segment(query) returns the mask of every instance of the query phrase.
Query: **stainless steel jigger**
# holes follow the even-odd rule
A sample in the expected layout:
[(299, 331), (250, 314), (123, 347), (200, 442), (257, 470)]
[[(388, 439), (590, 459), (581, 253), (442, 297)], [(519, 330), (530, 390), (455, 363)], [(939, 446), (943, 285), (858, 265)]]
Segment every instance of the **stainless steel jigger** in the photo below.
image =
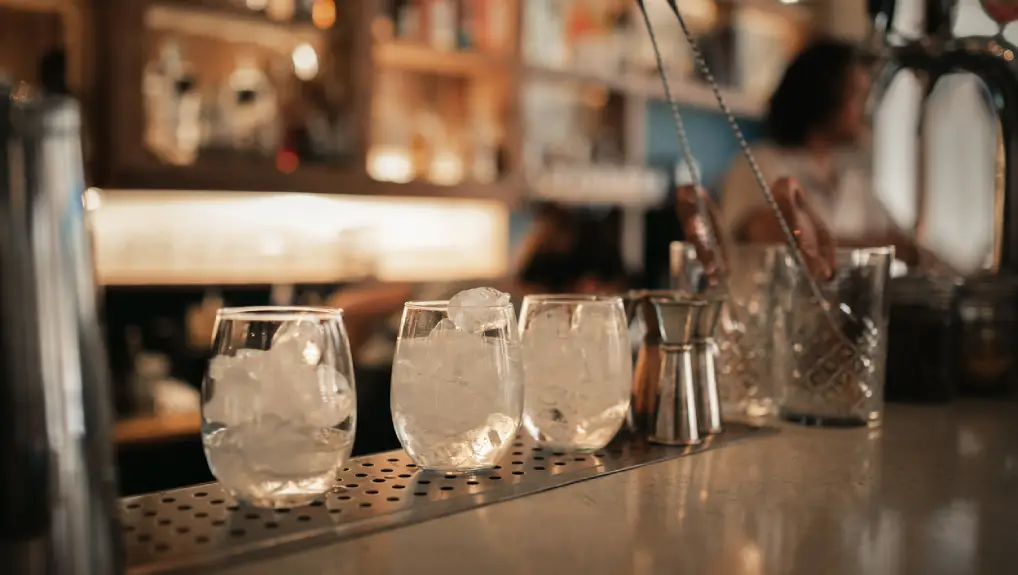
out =
[(723, 431), (718, 387), (715, 368), (717, 348), (714, 338), (714, 332), (725, 300), (720, 297), (708, 297), (694, 326), (692, 345), (693, 349), (694, 379), (698, 412), (698, 427), (701, 435), (713, 435)]
[(650, 299), (657, 317), (660, 334), (661, 367), (657, 385), (651, 428), (647, 438), (650, 442), (668, 445), (693, 445), (702, 442), (702, 437), (699, 430), (697, 396), (694, 374), (694, 335), (701, 316), (708, 304), (706, 300), (665, 297)]

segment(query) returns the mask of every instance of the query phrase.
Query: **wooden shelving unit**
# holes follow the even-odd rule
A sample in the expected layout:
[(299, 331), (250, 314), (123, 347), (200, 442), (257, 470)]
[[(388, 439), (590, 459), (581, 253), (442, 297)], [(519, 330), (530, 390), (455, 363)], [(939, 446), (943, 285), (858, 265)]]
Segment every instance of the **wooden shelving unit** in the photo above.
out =
[[(641, 164), (647, 104), (666, 97), (658, 77), (623, 66), (621, 72), (588, 72), (567, 63), (557, 67), (540, 64), (526, 58), (527, 14), (539, 4), (516, 0), (446, 4), (504, 10), (493, 17), (502, 26), (498, 42), (457, 30), (452, 43), (437, 48), (432, 32), (406, 36), (397, 13), (382, 13), (382, 5), (397, 6), (400, 2), (321, 0), (289, 3), (291, 13), (281, 15), (266, 4), (235, 0), (0, 0), (2, 9), (55, 13), (64, 21), (70, 88), (86, 102), (90, 183), (101, 187), (202, 190), (289, 191), (397, 196), (480, 197), (515, 202), (524, 197), (531, 178), (526, 173), (527, 151), (536, 136), (525, 128), (526, 91), (535, 84), (554, 83), (576, 86), (576, 90), (600, 89), (603, 110), (589, 112), (611, 125), (626, 164)], [(173, 41), (180, 44), (180, 62), (166, 61), (191, 75), (176, 82), (176, 90), (193, 83), (200, 92), (203, 111), (223, 104), (222, 90), (245, 57), (274, 85), (275, 120), (280, 126), (272, 144), (241, 144), (249, 149), (240, 153), (207, 144), (206, 127), (194, 159), (171, 161), (151, 148), (152, 103), (145, 98), (155, 65)], [(413, 172), (383, 182), (372, 176), (370, 156), (378, 142), (377, 117), (388, 112), (380, 109), (379, 79), (393, 73), (405, 75), (408, 96), (430, 107), (446, 125), (449, 153), (458, 156), (460, 175), (438, 178), (422, 165), (419, 149), (436, 146), (418, 132), (407, 138)], [(808, 31), (813, 13), (809, 4), (785, 4), (777, 0), (691, 0), (683, 4), (696, 18), (708, 20), (727, 10), (748, 10)], [(715, 94), (700, 81), (673, 74), (670, 89), (681, 105), (716, 111)], [(763, 97), (736, 89), (724, 89), (725, 100), (738, 117), (758, 118), (763, 112)], [(308, 149), (322, 146), (321, 122), (346, 142), (328, 141), (328, 153)], [(483, 154), (476, 150), (481, 126), (497, 132)], [(497, 164), (495, 177), (480, 177), (479, 158)], [(631, 36), (642, 34), (642, 23), (630, 16)], [(181, 106), (178, 96), (165, 96), (162, 106)], [(298, 65), (310, 66), (316, 72), (299, 78)], [(574, 37), (578, 24), (567, 21), (561, 25)], [(412, 3), (421, 10), (443, 0)], [(476, 111), (479, 101), (491, 108), (485, 113)], [(270, 137), (240, 134), (236, 140)]]
[[(607, 89), (631, 97), (649, 100), (666, 100), (665, 90), (659, 78), (626, 74), (614, 76), (607, 76), (536, 66), (525, 66), (528, 79), (563, 81), (602, 86)], [(670, 87), (672, 95), (680, 104), (692, 107), (714, 110), (719, 107), (714, 94), (708, 85), (699, 81), (683, 80), (672, 80)], [(737, 90), (721, 89), (722, 96), (733, 112), (738, 116), (756, 118), (762, 115), (764, 104), (763, 99)]]
[(515, 65), (515, 60), (510, 57), (486, 54), (474, 51), (455, 51), (439, 50), (413, 43), (393, 41), (376, 43), (373, 48), (374, 64), (378, 67), (445, 76), (469, 77), (508, 73)]

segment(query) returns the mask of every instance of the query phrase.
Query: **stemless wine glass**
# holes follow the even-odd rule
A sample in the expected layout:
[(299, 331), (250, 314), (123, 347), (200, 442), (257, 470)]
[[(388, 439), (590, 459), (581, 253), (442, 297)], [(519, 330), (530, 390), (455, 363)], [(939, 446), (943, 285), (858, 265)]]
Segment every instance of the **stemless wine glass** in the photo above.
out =
[(355, 433), (356, 405), (352, 361), (341, 310), (325, 308), (275, 307), (223, 308), (217, 315), (213, 346), (214, 354), (202, 387), (202, 439), (207, 460), (216, 479), (237, 499), (258, 507), (290, 507), (308, 503), (332, 487), (337, 472), (350, 455)]
[(395, 354), (392, 377), (391, 404), (394, 426), (401, 444), (416, 464), (423, 469), (450, 473), (474, 471), (493, 467), (508, 450), (519, 428), (523, 403), (523, 385), (519, 338), (515, 313), (511, 304), (467, 306), (450, 306), (448, 301), (405, 303)]
[(525, 297), (520, 314), (525, 382), (524, 425), (534, 439), (544, 445), (565, 450), (589, 451), (603, 448), (620, 429), (628, 412), (632, 385), (632, 356), (625, 310), (621, 297), (573, 295), (536, 295)]

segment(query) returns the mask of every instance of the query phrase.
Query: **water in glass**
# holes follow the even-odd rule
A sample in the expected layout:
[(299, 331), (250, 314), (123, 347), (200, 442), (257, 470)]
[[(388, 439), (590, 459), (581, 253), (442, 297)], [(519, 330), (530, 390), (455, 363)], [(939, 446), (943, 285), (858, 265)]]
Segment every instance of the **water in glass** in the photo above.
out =
[(213, 357), (203, 385), (202, 432), (204, 449), (211, 470), (220, 483), (238, 499), (260, 507), (289, 507), (309, 502), (332, 487), (336, 474), (350, 455), (355, 431), (356, 403), (350, 352), (340, 310), (316, 308), (227, 308), (218, 313)]
[(632, 353), (623, 303), (620, 297), (568, 296), (526, 296), (521, 312), (521, 323), (526, 391), (524, 415), (524, 426), (535, 440), (551, 447), (573, 450), (594, 450), (605, 446), (622, 426), (629, 408), (632, 382)]
[(393, 367), (391, 408), (397, 436), (410, 457), (420, 468), (446, 472), (466, 472), (493, 467), (508, 450), (520, 425), (523, 400), (522, 368), (516, 319), (509, 297), (490, 288), (478, 288), (459, 294), (448, 302), (408, 302), (404, 309)]

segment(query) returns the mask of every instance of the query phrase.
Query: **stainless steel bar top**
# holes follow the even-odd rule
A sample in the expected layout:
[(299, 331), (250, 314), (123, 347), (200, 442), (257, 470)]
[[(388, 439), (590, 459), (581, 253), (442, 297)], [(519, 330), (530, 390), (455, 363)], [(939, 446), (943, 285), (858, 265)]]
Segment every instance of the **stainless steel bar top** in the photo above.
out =
[(540, 573), (761, 575), (1018, 574), (1018, 403), (965, 403), (939, 407), (889, 406), (881, 431), (785, 427), (780, 434), (666, 461), (414, 525), (219, 571), (222, 575), (329, 574), (536, 574)]

